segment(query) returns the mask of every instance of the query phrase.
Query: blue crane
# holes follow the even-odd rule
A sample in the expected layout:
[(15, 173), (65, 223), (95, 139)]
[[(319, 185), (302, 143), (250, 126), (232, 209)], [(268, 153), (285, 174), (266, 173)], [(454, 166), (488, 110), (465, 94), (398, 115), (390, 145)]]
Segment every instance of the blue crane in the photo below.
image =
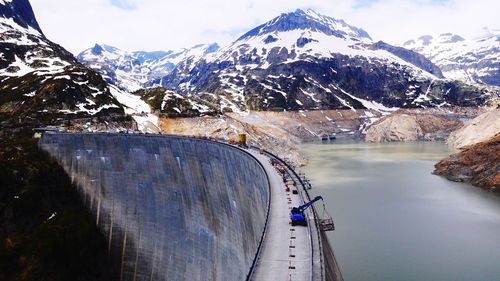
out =
[(317, 196), (312, 200), (301, 206), (292, 208), (290, 215), (291, 222), (292, 226), (298, 225), (307, 226), (307, 220), (306, 220), (303, 212), (308, 208), (314, 204), (316, 202), (324, 199), (320, 196)]

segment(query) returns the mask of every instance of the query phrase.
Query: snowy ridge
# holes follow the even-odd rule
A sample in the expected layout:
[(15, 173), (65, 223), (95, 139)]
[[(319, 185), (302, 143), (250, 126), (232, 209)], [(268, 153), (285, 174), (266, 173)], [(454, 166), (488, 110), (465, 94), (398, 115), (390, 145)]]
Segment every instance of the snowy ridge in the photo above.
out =
[(247, 39), (250, 37), (277, 32), (283, 32), (300, 29), (301, 30), (310, 30), (324, 33), (341, 38), (348, 38), (361, 41), (371, 41), (371, 38), (366, 31), (348, 24), (342, 20), (339, 20), (319, 14), (310, 9), (305, 11), (299, 9), (292, 13), (286, 13), (250, 31), (238, 39), (239, 40)]
[[(404, 66), (412, 70), (414, 75), (430, 79), (437, 77), (427, 72), (391, 53), (387, 51), (378, 49), (372, 49), (369, 44), (360, 42), (359, 40), (334, 36), (320, 32), (309, 30), (292, 30), (270, 34), (272, 35), (264, 34), (241, 39), (206, 59), (209, 62), (218, 62), (216, 63), (229, 62), (235, 64), (240, 64), (240, 70), (251, 69), (267, 69), (273, 62), (285, 64), (292, 63), (299, 61), (312, 61), (315, 59), (329, 59), (333, 58), (337, 55), (343, 55), (351, 57), (364, 57), (370, 60), (379, 60), (391, 67), (396, 67)], [(275, 59), (276, 55), (272, 50), (278, 50), (288, 56), (283, 60)], [(241, 65), (242, 57), (251, 58), (250, 63)], [(270, 35), (273, 39), (270, 43), (268, 40)]]
[(434, 36), (426, 35), (414, 40), (407, 41), (403, 46), (421, 53), (432, 61), (442, 69), (444, 75), (448, 78), (462, 80), (471, 83), (477, 83), (498, 86), (500, 86), (500, 31), (490, 31), (486, 29), (483, 35), (475, 39), (465, 39), (461, 36), (449, 33)]
[(139, 96), (127, 93), (120, 89), (115, 86), (110, 86), (110, 91), (114, 98), (123, 105), (125, 109), (125, 113), (131, 115), (137, 123), (138, 128), (141, 132), (156, 133), (160, 132), (158, 121), (158, 116), (153, 113), (151, 107), (144, 101)]
[(31, 6), (29, 0), (2, 0), (0, 3), (0, 18), (6, 19), (14, 21), (17, 25), (30, 30), (35, 30), (37, 33), (42, 34), (41, 30), (36, 19)]
[(129, 92), (133, 92), (145, 87), (146, 82), (160, 78), (168, 74), (181, 62), (189, 61), (193, 64), (206, 55), (218, 49), (218, 45), (214, 44), (208, 45), (198, 45), (188, 49), (184, 49), (176, 52), (172, 51), (162, 52), (164, 51), (148, 52), (141, 51), (135, 52), (127, 52), (111, 46), (97, 44), (92, 48), (84, 51), (78, 55), (78, 60), (87, 66), (102, 74), (106, 81), (117, 86), (121, 89)]
[(11, 115), (20, 118), (25, 117), (33, 123), (46, 122), (58, 116), (67, 116), (73, 118), (114, 114), (123, 114), (123, 107), (110, 94), (108, 86), (98, 74), (83, 66), (68, 52), (45, 37), (39, 28), (28, 1), (22, 0), (2, 2), (0, 8), (0, 88), (2, 88), (2, 97), (0, 97), (0, 112), (6, 116)]
[(470, 105), (483, 103), (492, 95), (478, 88), (471, 88), (444, 79), (439, 68), (421, 54), (382, 42), (373, 42), (368, 34), (363, 30), (349, 25), (343, 21), (308, 11), (297, 10), (296, 12), (284, 14), (251, 30), (231, 44), (199, 60), (196, 64), (188, 63), (189, 67), (181, 61), (169, 75), (149, 83), (180, 91), (185, 94), (210, 93), (239, 107), (235, 111), (267, 110), (338, 109), (375, 109), (380, 112), (387, 112), (402, 107), (432, 107), (438, 105)]
[[(496, 94), (443, 79), (443, 75), (438, 67), (422, 55), (413, 51), (381, 42), (373, 42), (368, 33), (341, 20), (319, 14), (311, 10), (299, 10), (283, 14), (251, 30), (226, 47), (220, 48), (216, 45), (199, 45), (176, 52), (127, 52), (105, 45), (98, 45), (79, 54), (80, 61), (102, 74), (108, 82), (117, 85), (120, 89), (131, 92), (141, 88), (162, 87), (176, 91), (186, 97), (186, 104), (200, 98), (210, 103), (209, 108), (221, 112), (242, 112), (250, 110), (292, 110), (315, 109), (370, 109), (385, 113), (401, 107), (426, 107), (482, 104)], [(156, 111), (191, 115), (194, 111), (204, 115), (204, 109), (186, 105), (178, 96), (166, 93), (163, 105), (182, 103), (185, 109), (175, 106), (166, 107), (155, 104)]]

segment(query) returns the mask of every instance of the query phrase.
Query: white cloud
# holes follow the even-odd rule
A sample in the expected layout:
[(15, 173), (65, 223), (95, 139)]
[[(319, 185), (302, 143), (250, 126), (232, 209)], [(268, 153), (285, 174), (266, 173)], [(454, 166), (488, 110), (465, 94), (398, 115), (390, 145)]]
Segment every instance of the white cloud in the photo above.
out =
[(234, 40), (242, 33), (282, 13), (300, 8), (312, 8), (323, 14), (342, 19), (351, 24), (363, 28), (376, 40), (382, 40), (392, 43), (399, 43), (422, 35), (449, 32), (457, 33), (465, 37), (471, 37), (483, 27), (500, 28), (497, 13), (500, 9), (500, 1), (492, 0), (448, 0), (436, 5), (436, 0), (393, 0), (361, 1), (370, 5), (359, 5), (359, 0), (279, 0), (275, 1), (263, 0), (171, 0), (167, 1), (153, 0), (31, 0), (38, 20), (45, 34), (51, 39), (75, 53), (92, 46), (96, 42), (109, 44), (127, 50), (160, 50), (177, 49), (201, 43), (216, 42), (226, 44)]

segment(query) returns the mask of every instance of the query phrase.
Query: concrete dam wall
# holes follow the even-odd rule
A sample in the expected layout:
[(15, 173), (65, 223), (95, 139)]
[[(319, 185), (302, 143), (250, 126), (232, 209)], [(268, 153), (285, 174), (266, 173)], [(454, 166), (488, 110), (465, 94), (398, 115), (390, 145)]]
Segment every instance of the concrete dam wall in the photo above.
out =
[(94, 216), (98, 226), (107, 239), (110, 254), (120, 280), (245, 280), (255, 258), (265, 227), (270, 201), (269, 183), (266, 173), (258, 161), (244, 151), (221, 144), (207, 141), (176, 137), (92, 134), (44, 134), (40, 142), (40, 147), (58, 160), (77, 185), (84, 202)]

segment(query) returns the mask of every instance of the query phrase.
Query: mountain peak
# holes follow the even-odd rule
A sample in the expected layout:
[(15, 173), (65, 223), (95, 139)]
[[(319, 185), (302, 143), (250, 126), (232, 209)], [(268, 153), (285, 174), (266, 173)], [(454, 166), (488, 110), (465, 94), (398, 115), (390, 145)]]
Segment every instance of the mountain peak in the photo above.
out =
[(237, 40), (242, 40), (257, 36), (278, 32), (285, 32), (295, 30), (310, 30), (323, 33), (332, 36), (343, 38), (350, 37), (362, 40), (371, 40), (371, 38), (367, 32), (362, 29), (349, 25), (345, 21), (322, 15), (312, 10), (304, 10), (298, 9), (294, 12), (284, 13), (270, 21), (255, 28), (242, 36)]
[(421, 36), (415, 40), (410, 40), (404, 43), (403, 44), (404, 47), (412, 49), (422, 48), (437, 44), (451, 44), (461, 42), (466, 40), (462, 37), (458, 35), (451, 33), (443, 33), (436, 36), (426, 35)]
[(98, 44), (96, 43), (94, 47), (91, 50), (92, 54), (97, 55), (101, 55), (104, 50), (104, 48)]
[(27, 28), (32, 28), (41, 34), (43, 33), (37, 21), (29, 0), (0, 0), (0, 18), (10, 19), (22, 27)]
[(500, 40), (500, 30), (498, 29), (491, 29), (487, 27), (483, 27), (480, 32), (473, 37), (474, 40), (481, 40), (488, 39), (496, 36), (497, 40)]
[(442, 33), (444, 34), (440, 34), (439, 37), (440, 42), (445, 43), (455, 43), (463, 41), (465, 41), (466, 40), (462, 37), (458, 35), (450, 33)]

